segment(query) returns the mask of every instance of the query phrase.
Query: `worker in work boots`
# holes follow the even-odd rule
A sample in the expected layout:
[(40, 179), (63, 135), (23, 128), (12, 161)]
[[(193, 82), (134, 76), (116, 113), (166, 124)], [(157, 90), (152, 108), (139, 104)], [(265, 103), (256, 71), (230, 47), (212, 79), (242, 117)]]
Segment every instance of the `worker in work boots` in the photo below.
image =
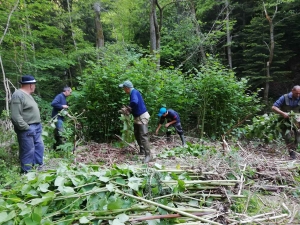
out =
[(156, 130), (156, 135), (157, 135), (159, 130), (166, 119), (167, 121), (168, 122), (164, 125), (167, 129), (167, 134), (166, 132), (167, 137), (167, 141), (171, 141), (170, 140), (171, 131), (168, 128), (171, 126), (173, 126), (180, 137), (182, 142), (182, 144), (185, 148), (187, 146), (185, 140), (184, 133), (181, 125), (180, 120), (179, 114), (175, 111), (171, 109), (168, 109), (168, 111), (165, 107), (161, 107), (163, 108), (160, 108), (158, 115), (160, 118), (159, 124)]
[[(300, 112), (300, 86), (298, 86), (298, 85), (293, 87), (291, 92), (283, 95), (273, 104), (272, 109), (274, 112), (280, 115), (287, 120), (290, 120), (290, 113), (292, 110), (295, 114)], [(292, 122), (290, 121), (287, 123), (283, 123), (282, 132), (282, 134), (285, 140), (289, 153), (291, 159), (295, 159), (297, 157), (296, 156), (295, 152), (297, 148), (300, 141), (300, 130), (296, 127), (292, 127), (292, 129), (290, 123)], [(288, 124), (290, 125), (285, 125)]]
[(149, 163), (152, 159), (148, 137), (148, 122), (150, 118), (150, 117), (143, 99), (141, 93), (133, 87), (133, 85), (131, 81), (128, 80), (123, 83), (119, 85), (125, 92), (125, 93), (130, 95), (130, 101), (129, 108), (134, 118), (134, 135), (137, 142), (139, 146), (140, 151), (139, 152), (140, 155), (145, 155), (144, 163)]

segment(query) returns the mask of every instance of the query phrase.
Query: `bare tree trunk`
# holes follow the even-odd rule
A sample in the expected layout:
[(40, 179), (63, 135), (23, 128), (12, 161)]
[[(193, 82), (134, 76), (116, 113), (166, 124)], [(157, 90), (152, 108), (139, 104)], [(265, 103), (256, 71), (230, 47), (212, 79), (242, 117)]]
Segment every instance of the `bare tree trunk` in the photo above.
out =
[(199, 38), (200, 38), (199, 47), (202, 59), (205, 64), (206, 61), (206, 57), (205, 52), (202, 41), (204, 39), (204, 35), (202, 33), (196, 17), (196, 13), (195, 4), (193, 1), (189, 1), (191, 10), (191, 13), (192, 19), (195, 25), (196, 32)]
[(226, 14), (226, 25), (227, 41), (227, 49), (228, 63), (231, 70), (232, 68), (232, 60), (231, 43), (232, 43), (231, 40), (230, 30), (229, 21), (229, 16), (230, 12), (229, 7), (229, 0), (225, 0)]
[(266, 104), (268, 103), (269, 85), (269, 84), (271, 77), (270, 73), (270, 69), (272, 62), (274, 54), (274, 48), (275, 44), (274, 39), (274, 26), (273, 21), (276, 15), (277, 11), (277, 5), (274, 14), (272, 18), (269, 16), (265, 6), (265, 4), (263, 1), (264, 10), (267, 21), (268, 20), (270, 28), (270, 38), (269, 55), (269, 59), (266, 65), (266, 80), (264, 92), (264, 100)]
[[(159, 54), (160, 48), (160, 32), (162, 24), (162, 9), (158, 3), (158, 0), (149, 0), (151, 1), (150, 8), (150, 53), (154, 55), (155, 54), (157, 54), (157, 59), (156, 63), (157, 65), (157, 69), (159, 69), (160, 65), (160, 58)], [(156, 6), (158, 7), (160, 14), (160, 24), (158, 24), (156, 13)]]
[(7, 85), (5, 73), (3, 65), (1, 55), (0, 57), (0, 63), (3, 76), (3, 82), (5, 90), (6, 96), (5, 101), (6, 99), (6, 110), (8, 113), (9, 115), (9, 104), (10, 96), (12, 96), (8, 94), (10, 94), (10, 90), (8, 86)]
[[(77, 45), (74, 32), (72, 20), (71, 14), (72, 6), (72, 0), (70, 5), (70, 3), (69, 0), (67, 0), (67, 5), (69, 17), (70, 22), (71, 32), (72, 37), (75, 49), (77, 52), (78, 47), (77, 49)], [(78, 63), (80, 70), (81, 74), (82, 73), (82, 69), (80, 59), (78, 56)], [(70, 72), (69, 76), (72, 77), (72, 75)]]
[(13, 8), (9, 14), (7, 21), (6, 27), (2, 36), (0, 40), (0, 45), (1, 45), (4, 38), (6, 34), (9, 27), (10, 19), (13, 13), (16, 9), (19, 3), (19, 0), (17, 0)]
[(150, 53), (153, 54), (155, 50), (156, 52), (157, 43), (155, 26), (156, 20), (156, 0), (150, 0), (151, 4), (150, 5)]
[(101, 21), (101, 5), (98, 1), (97, 3), (94, 3), (95, 18), (96, 32), (96, 47), (99, 48), (104, 47), (104, 38), (103, 29)]

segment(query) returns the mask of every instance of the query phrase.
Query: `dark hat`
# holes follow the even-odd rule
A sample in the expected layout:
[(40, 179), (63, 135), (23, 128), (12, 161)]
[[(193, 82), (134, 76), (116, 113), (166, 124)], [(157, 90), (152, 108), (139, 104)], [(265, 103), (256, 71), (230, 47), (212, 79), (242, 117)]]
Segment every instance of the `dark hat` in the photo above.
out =
[(124, 88), (125, 87), (129, 88), (133, 88), (133, 85), (131, 81), (127, 80), (125, 82), (119, 85), (119, 87)]
[(21, 81), (18, 82), (21, 84), (32, 84), (36, 83), (36, 81), (34, 77), (30, 75), (24, 75), (23, 77), (22, 75)]

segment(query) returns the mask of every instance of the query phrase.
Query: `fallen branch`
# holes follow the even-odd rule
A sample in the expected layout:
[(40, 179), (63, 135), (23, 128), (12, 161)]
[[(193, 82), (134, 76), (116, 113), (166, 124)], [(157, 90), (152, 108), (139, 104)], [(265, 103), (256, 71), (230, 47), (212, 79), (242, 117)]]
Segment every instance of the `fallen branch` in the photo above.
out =
[[(161, 215), (145, 216), (141, 217), (132, 219), (128, 221), (143, 221), (147, 220), (162, 219), (166, 219), (182, 217), (182, 215), (178, 214), (169, 214), (165, 215)], [(212, 213), (214, 212), (202, 212), (198, 213), (192, 213), (192, 215), (198, 216), (202, 216), (207, 215)]]
[(134, 150), (139, 151), (136, 147), (122, 139), (119, 135), (115, 134), (115, 136), (119, 138), (120, 140), (124, 142), (129, 146), (134, 149)]
[(169, 207), (165, 205), (160, 204), (146, 199), (138, 197), (135, 196), (121, 191), (117, 189), (116, 188), (115, 192), (121, 194), (138, 200), (141, 201), (148, 203), (170, 211), (179, 213), (180, 214), (197, 220), (211, 224), (217, 225), (221, 225), (221, 224), (217, 222), (211, 221), (210, 220), (195, 216), (195, 215), (188, 213), (185, 212), (174, 208)]

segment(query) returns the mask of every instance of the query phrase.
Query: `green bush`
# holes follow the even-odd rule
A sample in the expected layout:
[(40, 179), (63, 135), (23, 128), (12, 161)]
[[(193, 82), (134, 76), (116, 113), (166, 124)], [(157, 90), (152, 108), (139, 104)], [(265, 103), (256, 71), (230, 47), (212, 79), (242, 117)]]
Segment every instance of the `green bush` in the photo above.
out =
[(83, 124), (83, 131), (88, 139), (103, 142), (110, 140), (114, 137), (114, 134), (120, 134), (123, 127), (123, 121), (120, 120), (118, 110), (124, 105), (128, 105), (129, 101), (129, 97), (118, 85), (127, 79), (131, 80), (135, 88), (139, 90), (142, 94), (149, 112), (151, 116), (149, 126), (149, 131), (153, 132), (157, 126), (158, 120), (157, 114), (160, 107), (164, 105), (177, 111), (180, 115), (183, 127), (185, 131), (194, 130), (197, 136), (217, 137), (223, 134), (233, 126), (250, 114), (251, 115), (257, 112), (261, 107), (257, 93), (247, 93), (248, 88), (246, 79), (237, 80), (234, 73), (223, 66), (215, 59), (211, 56), (209, 62), (198, 70), (185, 74), (178, 70), (171, 68), (163, 68), (157, 69), (156, 60), (151, 57), (144, 56), (134, 49), (128, 50), (128, 46), (111, 45), (106, 47), (102, 52), (103, 56), (98, 63), (89, 62), (83, 76), (79, 79), (80, 85), (77, 91), (73, 91), (73, 95), (69, 97), (70, 104), (72, 109), (81, 112), (85, 109)]

